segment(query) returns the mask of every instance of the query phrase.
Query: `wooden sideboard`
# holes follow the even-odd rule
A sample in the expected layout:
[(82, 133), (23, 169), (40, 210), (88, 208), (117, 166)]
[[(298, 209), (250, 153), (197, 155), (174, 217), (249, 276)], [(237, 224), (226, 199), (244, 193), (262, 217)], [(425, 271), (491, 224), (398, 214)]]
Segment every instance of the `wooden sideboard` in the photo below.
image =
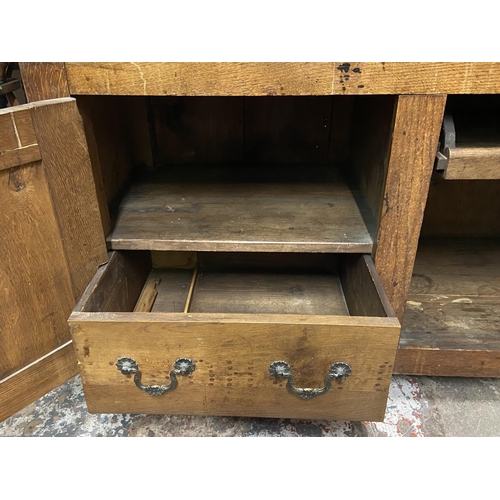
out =
[[(206, 413), (381, 420), (391, 373), (464, 376), (500, 376), (499, 325), (488, 318), (498, 310), (499, 283), (496, 239), (500, 234), (496, 173), (485, 181), (447, 180), (433, 170), (446, 106), (479, 96), (497, 102), (500, 89), (500, 63), (345, 63), (20, 63), (28, 104), (0, 111), (2, 195), (7, 210), (2, 217), (4, 267), (2, 273), (7, 307), (2, 309), (0, 345), (4, 360), (0, 374), (0, 419), (10, 415), (80, 371), (91, 411)], [(322, 387), (330, 358), (351, 365), (352, 374), (325, 394), (306, 402), (286, 390), (286, 379), (274, 379), (263, 365), (288, 354), (296, 387)], [(117, 371), (115, 357), (135, 355), (147, 384), (166, 385), (175, 357), (193, 357), (195, 372), (180, 378), (177, 391), (156, 399), (135, 387), (132, 378)], [(487, 268), (488, 282), (460, 289), (469, 258)], [(464, 336), (462, 318), (453, 328), (453, 314), (481, 315), (480, 324), (469, 322)], [(66, 323), (70, 315), (77, 360)], [(455, 263), (449, 273), (439, 272), (445, 262)], [(424, 237), (412, 279), (421, 230)], [(459, 208), (474, 195), (464, 217)], [(174, 344), (182, 345), (189, 353), (174, 353)], [(192, 335), (205, 338), (202, 351)], [(180, 289), (189, 294), (169, 301)], [(157, 298), (142, 310), (147, 297)], [(157, 354), (162, 345), (170, 354)]]

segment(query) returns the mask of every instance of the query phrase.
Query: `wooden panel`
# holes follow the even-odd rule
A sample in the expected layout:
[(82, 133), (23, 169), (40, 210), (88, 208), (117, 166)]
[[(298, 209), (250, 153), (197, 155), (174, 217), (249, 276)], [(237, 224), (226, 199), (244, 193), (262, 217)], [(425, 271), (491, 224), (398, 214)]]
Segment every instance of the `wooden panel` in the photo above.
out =
[(88, 150), (81, 119), (74, 99), (68, 98), (56, 101), (45, 101), (33, 104), (31, 110), (33, 122), (43, 159), (44, 171), (46, 175), (71, 277), (75, 302), (80, 297), (99, 266), (107, 260), (107, 254)]
[(354, 255), (352, 256), (346, 256), (340, 268), (340, 277), (345, 298), (350, 314), (354, 316), (367, 316), (394, 317), (395, 313), (389, 303), (385, 292), (376, 271), (371, 256), (365, 255), (360, 256)]
[(398, 317), (402, 317), (405, 302), (409, 287), (429, 186), (446, 100), (446, 96), (399, 96), (398, 101), (389, 162), (387, 172), (382, 211), (381, 215), (374, 259), (376, 268), (393, 307)]
[(450, 376), (473, 377), (500, 377), (500, 351), (477, 350), (476, 346), (472, 345), (467, 349), (449, 349), (421, 348), (415, 349), (410, 347), (398, 349), (394, 369), (394, 374), (406, 374), (430, 376)]
[(500, 89), (500, 63), (467, 63), (463, 62), (447, 63), (346, 62), (328, 63), (125, 63), (65, 63), (71, 94), (167, 95), (284, 95), (383, 94), (498, 93)]
[(477, 180), (500, 179), (500, 147), (471, 147), (469, 148), (453, 148), (449, 150), (450, 154), (449, 164), (442, 176), (448, 180)]
[(359, 181), (360, 187), (368, 202), (377, 221), (380, 220), (385, 192), (387, 171), (390, 153), (397, 99), (395, 96), (354, 97), (352, 125), (351, 152), (350, 157), (355, 174)]
[[(88, 96), (78, 96), (78, 108), (86, 124), (85, 129), (87, 133), (92, 131), (91, 148), (94, 174), (97, 172), (97, 187), (104, 190), (104, 195), (100, 198), (108, 205), (112, 205), (127, 186), (130, 180), (134, 164), (133, 148), (125, 125), (127, 113), (122, 109), (127, 107), (127, 102), (123, 98), (98, 96), (94, 97)], [(106, 211), (102, 207), (100, 211)]]
[(154, 279), (159, 279), (160, 283), (156, 287), (158, 295), (151, 310), (153, 312), (184, 312), (192, 277), (194, 271), (186, 269), (153, 269), (149, 276)]
[(199, 273), (189, 312), (220, 313), (284, 314), (333, 315), (349, 315), (338, 276), (334, 275), (281, 274), (250, 272), (232, 272), (220, 273), (207, 271)]
[(41, 161), (16, 168), (0, 171), (0, 241), (0, 253), (2, 261), (0, 268), (0, 287), (3, 299), (0, 311), (0, 379), (4, 378), (68, 341), (69, 337), (66, 321), (74, 304), (69, 273)]
[(28, 102), (32, 102), (44, 100), (62, 98), (70, 96), (64, 63), (32, 63), (26, 62), (24, 63), (19, 63), (20, 70), (26, 96)]
[[(352, 191), (341, 181), (321, 183), (321, 177), (310, 183), (288, 183), (281, 178), (281, 183), (218, 183), (214, 177), (213, 183), (168, 183), (168, 177), (152, 176), (131, 188), (122, 201), (115, 227), (107, 239), (112, 249), (125, 249), (223, 251), (370, 252), (373, 243), (369, 232), (372, 228), (370, 211), (358, 193)], [(193, 171), (191, 176), (199, 182), (198, 171)], [(305, 165), (302, 169), (310, 174), (312, 170)], [(184, 169), (186, 176), (192, 171)]]
[(100, 268), (87, 287), (75, 309), (81, 311), (96, 312), (115, 311), (113, 312), (133, 311), (151, 267), (151, 261), (149, 252), (111, 252), (108, 264)]
[(201, 97), (152, 97), (152, 103), (159, 161), (165, 164), (230, 162), (241, 162), (243, 158), (243, 97), (217, 97), (213, 98)]
[(24, 105), (13, 108), (7, 108), (0, 111), (0, 170), (8, 169), (40, 160), (41, 156), (34, 130), (29, 107)]
[(324, 96), (313, 96), (309, 97), (281, 97), (277, 98), (261, 97), (244, 97), (244, 122), (245, 160), (252, 163), (326, 163), (328, 159), (328, 151), (332, 110), (332, 98)]
[(334, 67), (332, 63), (137, 63), (124, 62), (120, 63), (65, 63), (71, 94), (136, 95), (232, 96), (253, 95), (327, 95), (332, 93), (332, 78)]
[(397, 367), (398, 373), (431, 375), (500, 377), (500, 240), (471, 239), (467, 240), (431, 239), (420, 243), (403, 321)]
[(500, 180), (490, 180), (486, 181), (478, 180), (469, 181), (465, 180), (455, 181), (444, 180), (438, 175), (434, 175), (430, 188), (422, 228), (422, 236), (477, 237), (494, 237), (500, 235)]
[[(291, 418), (318, 418), (367, 420), (383, 420), (399, 328), (397, 320), (385, 318), (347, 318), (333, 316), (257, 315), (162, 314), (158, 313), (97, 315), (90, 313), (73, 313), (70, 323), (84, 382), (88, 406), (91, 412), (118, 412), (184, 414), (239, 415)], [(337, 360), (351, 364), (353, 374), (342, 384), (335, 383), (328, 393), (310, 400), (303, 400), (288, 393), (283, 382), (279, 382), (269, 375), (269, 364), (276, 360), (286, 360), (292, 367), (297, 387), (322, 387), (329, 365)], [(143, 384), (168, 384), (168, 373), (177, 357), (191, 357), (197, 369), (188, 378), (180, 377), (178, 388), (162, 397), (153, 397), (137, 389), (130, 378), (122, 375), (114, 365), (121, 356), (129, 356), (136, 360), (144, 374)]]
[(355, 97), (343, 96), (332, 96), (332, 116), (330, 128), (330, 134), (328, 150), (328, 161), (337, 164), (345, 165), (351, 162), (351, 143)]
[(37, 362), (7, 379), (0, 381), (0, 421), (5, 420), (69, 379), (78, 374), (78, 367), (72, 342), (60, 348)]
[(345, 62), (335, 64), (332, 92), (338, 94), (466, 94), (477, 93), (481, 94), (496, 93), (500, 92), (500, 63), (466, 62), (427, 63), (419, 62), (408, 63), (388, 62)]

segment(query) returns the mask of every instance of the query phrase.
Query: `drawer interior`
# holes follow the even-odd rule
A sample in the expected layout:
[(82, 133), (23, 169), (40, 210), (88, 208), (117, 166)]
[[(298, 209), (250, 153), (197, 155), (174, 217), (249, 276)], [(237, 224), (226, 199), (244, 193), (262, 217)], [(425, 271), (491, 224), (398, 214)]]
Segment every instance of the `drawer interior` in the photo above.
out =
[(87, 312), (220, 313), (253, 314), (282, 314), (393, 317), (393, 312), (388, 302), (370, 257), (365, 255), (242, 253), (117, 251), (111, 253), (109, 263), (101, 268), (77, 306), (76, 311)]

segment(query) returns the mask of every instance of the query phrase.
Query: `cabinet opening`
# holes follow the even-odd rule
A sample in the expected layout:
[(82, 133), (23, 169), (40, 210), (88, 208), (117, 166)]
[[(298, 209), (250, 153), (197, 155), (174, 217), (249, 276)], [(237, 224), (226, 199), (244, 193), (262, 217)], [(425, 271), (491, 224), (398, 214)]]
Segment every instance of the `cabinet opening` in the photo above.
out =
[(452, 376), (458, 374), (469, 376), (498, 377), (498, 361), (500, 354), (500, 235), (500, 96), (487, 95), (461, 96), (449, 96), (445, 116), (452, 117), (456, 135), (455, 148), (450, 151), (446, 170), (437, 168), (432, 177), (409, 294), (403, 319), (398, 356), (406, 361), (406, 366), (413, 366), (415, 374)]
[(112, 253), (109, 263), (100, 270), (74, 311), (99, 313), (118, 312), (247, 314), (292, 314), (296, 315), (394, 317), (370, 257), (365, 255), (346, 254), (302, 254), (250, 253), (117, 251)]
[(105, 223), (109, 248), (116, 250), (289, 252), (330, 252), (371, 253), (380, 211), (396, 101), (395, 96), (173, 97), (78, 96), (77, 100), (86, 128), (103, 219)]

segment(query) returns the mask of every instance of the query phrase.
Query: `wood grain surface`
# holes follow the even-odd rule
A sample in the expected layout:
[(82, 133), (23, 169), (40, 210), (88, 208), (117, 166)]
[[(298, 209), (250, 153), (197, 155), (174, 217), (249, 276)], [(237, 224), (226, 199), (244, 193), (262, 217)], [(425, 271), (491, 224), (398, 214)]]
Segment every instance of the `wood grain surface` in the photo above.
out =
[(484, 94), (498, 93), (500, 89), (500, 63), (475, 62), (358, 62), (335, 64), (334, 93), (345, 94)]
[(483, 180), (500, 179), (500, 147), (458, 147), (449, 149), (449, 162), (446, 169), (443, 173), (443, 177), (448, 180)]
[(71, 94), (161, 95), (231, 95), (235, 96), (252, 95), (314, 95), (385, 94), (445, 94), (498, 93), (500, 89), (500, 63), (464, 62), (443, 63), (413, 62), (400, 63), (394, 62), (270, 63), (71, 63), (65, 64)]
[(433, 176), (429, 191), (421, 233), (425, 237), (494, 237), (500, 234), (500, 180), (445, 180), (438, 174)]
[(49, 353), (46, 357), (18, 372), (11, 377), (0, 381), (0, 422), (10, 417), (74, 376), (78, 374), (78, 367), (74, 349), (71, 342), (61, 348)]
[[(75, 312), (69, 320), (76, 347), (90, 412), (115, 412), (260, 416), (290, 418), (366, 419), (383, 420), (399, 328), (397, 320), (389, 318), (376, 318), (327, 316), (212, 314), (113, 313), (97, 314)], [(269, 375), (269, 365), (276, 360), (285, 360), (292, 366), (296, 387), (322, 387), (329, 366), (336, 361), (349, 362), (353, 374), (342, 384), (334, 383), (332, 390), (317, 398), (305, 401), (288, 393), (283, 382), (279, 382)], [(122, 356), (130, 356), (138, 362), (145, 384), (167, 384), (169, 371), (177, 357), (190, 357), (197, 367), (190, 377), (179, 377), (179, 388), (160, 397), (153, 397), (136, 388), (132, 380), (119, 372), (114, 364)]]
[(66, 63), (66, 70), (71, 94), (136, 95), (175, 95), (198, 96), (209, 95), (230, 96), (253, 95), (327, 95), (332, 93), (332, 79), (334, 68), (333, 63), (129, 63)]
[(0, 170), (8, 169), (14, 167), (37, 161), (41, 159), (41, 155), (34, 129), (29, 106), (23, 105), (12, 108), (7, 108), (0, 110)]
[(411, 287), (404, 316), (395, 372), (425, 375), (500, 377), (500, 240), (468, 239), (425, 239), (420, 244), (414, 269)]
[(19, 66), (26, 96), (28, 102), (32, 102), (60, 98), (69, 97), (70, 95), (65, 67), (64, 63), (60, 62), (55, 63), (25, 62), (20, 62)]
[(387, 173), (374, 259), (377, 270), (392, 305), (398, 317), (402, 317), (405, 303), (411, 280), (411, 271), (413, 267), (434, 161), (446, 100), (446, 96), (399, 96), (398, 101)]
[(87, 145), (82, 122), (74, 98), (59, 99), (32, 104), (31, 110), (33, 122), (43, 160), (43, 166), (47, 181), (72, 281), (74, 302), (78, 300), (97, 270), (98, 266), (107, 261), (107, 253), (100, 213)]
[(200, 183), (198, 176), (195, 183), (173, 183), (165, 176), (153, 176), (133, 186), (122, 200), (115, 226), (107, 240), (111, 248), (117, 250), (126, 249), (218, 251), (256, 251), (371, 252), (372, 241), (365, 219), (370, 226), (371, 212), (358, 192), (353, 192), (344, 182), (275, 183), (227, 182)]
[(74, 306), (70, 277), (45, 175), (40, 161), (15, 168), (0, 171), (0, 227), (1, 231), (0, 246), (2, 261), (0, 268), (0, 280), (3, 300), (0, 310), (0, 380), (70, 340), (66, 320)]

